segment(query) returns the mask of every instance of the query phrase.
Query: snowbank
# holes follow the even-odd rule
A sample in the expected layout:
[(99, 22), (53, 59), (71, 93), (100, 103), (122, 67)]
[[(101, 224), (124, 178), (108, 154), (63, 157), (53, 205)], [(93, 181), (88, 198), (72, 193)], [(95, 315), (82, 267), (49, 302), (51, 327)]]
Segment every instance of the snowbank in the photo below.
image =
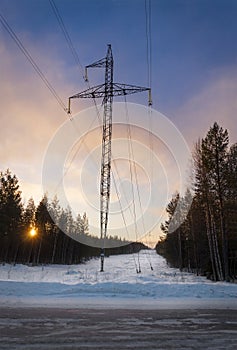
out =
[[(0, 266), (0, 306), (36, 306), (69, 307), (92, 307), (157, 308), (237, 308), (237, 285), (225, 283), (215, 283), (189, 273), (182, 273), (176, 269), (169, 268), (163, 258), (157, 255), (155, 251), (143, 251), (139, 254), (114, 256), (105, 259), (105, 273), (99, 273), (99, 259), (94, 259), (84, 264), (67, 266), (61, 265), (38, 266), (32, 267), (21, 265), (12, 266), (10, 265)], [(142, 273), (136, 274), (136, 268), (140, 262)], [(153, 272), (150, 267), (150, 263), (153, 267)]]

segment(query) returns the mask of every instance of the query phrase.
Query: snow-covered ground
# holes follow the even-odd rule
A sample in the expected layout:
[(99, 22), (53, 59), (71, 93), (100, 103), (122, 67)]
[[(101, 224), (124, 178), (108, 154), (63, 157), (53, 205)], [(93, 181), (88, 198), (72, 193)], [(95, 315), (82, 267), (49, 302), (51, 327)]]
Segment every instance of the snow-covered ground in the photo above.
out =
[[(141, 270), (140, 274), (135, 273), (138, 265), (138, 254), (113, 256), (105, 259), (105, 272), (99, 273), (100, 263), (99, 259), (93, 259), (84, 264), (67, 266), (63, 265), (31, 266), (19, 265), (13, 266), (8, 264), (0, 267), (0, 306), (44, 306), (67, 307), (114, 307), (137, 308), (193, 308), (197, 307), (210, 308), (232, 308), (237, 309), (237, 284), (215, 283), (208, 280), (204, 277), (198, 277), (193, 274), (185, 273), (167, 266), (166, 261), (154, 251), (141, 251), (139, 255)], [(153, 271), (149, 268), (152, 263)]]

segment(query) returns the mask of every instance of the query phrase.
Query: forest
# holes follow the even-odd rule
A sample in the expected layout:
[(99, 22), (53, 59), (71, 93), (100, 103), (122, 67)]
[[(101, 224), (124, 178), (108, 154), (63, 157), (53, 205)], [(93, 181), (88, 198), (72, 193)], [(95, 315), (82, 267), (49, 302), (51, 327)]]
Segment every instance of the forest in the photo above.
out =
[[(230, 145), (228, 131), (224, 129), (215, 122), (210, 128), (205, 137), (197, 142), (194, 149), (193, 154), (191, 185), (183, 197), (178, 193), (174, 194), (166, 208), (168, 219), (160, 226), (163, 233), (163, 238), (156, 244), (156, 252), (165, 257), (169, 265), (184, 270), (197, 273), (199, 275), (205, 275), (209, 278), (215, 281), (236, 281), (237, 277), (237, 143)], [(191, 206), (186, 216), (186, 210), (187, 206), (191, 201)]]
[[(230, 145), (228, 132), (215, 122), (203, 139), (198, 140), (194, 149), (191, 176), (191, 185), (183, 197), (178, 193), (174, 194), (167, 206), (167, 219), (161, 226), (163, 236), (156, 246), (157, 253), (165, 257), (169, 265), (175, 267), (201, 275), (205, 275), (215, 281), (235, 281), (237, 277), (237, 143)], [(89, 225), (86, 213), (78, 214), (76, 219), (69, 208), (62, 208), (56, 196), (50, 201), (45, 193), (37, 207), (31, 197), (25, 206), (22, 202), (22, 196), (17, 176), (8, 170), (0, 173), (0, 263), (46, 264), (50, 263), (63, 264), (76, 264), (100, 255), (99, 238), (93, 237), (89, 231)], [(115, 254), (132, 253), (146, 248), (142, 243), (121, 241), (118, 237), (108, 237), (111, 247), (118, 246), (120, 242), (122, 247), (106, 249), (106, 255)], [(94, 241), (93, 247), (80, 243), (85, 241), (85, 236)]]
[[(91, 236), (89, 232), (88, 218), (86, 214), (79, 214), (74, 218), (69, 207), (65, 209), (61, 207), (57, 197), (50, 201), (45, 194), (37, 206), (31, 197), (25, 207), (22, 203), (22, 198), (19, 183), (17, 176), (9, 170), (0, 173), (0, 263), (19, 263), (36, 265), (39, 264), (77, 264), (100, 255), (99, 242), (99, 238)], [(105, 251), (106, 255), (116, 254), (131, 253), (136, 252), (146, 247), (141, 243), (121, 241), (118, 237), (107, 237), (110, 247), (117, 246), (117, 248), (107, 248)], [(92, 247), (85, 244), (79, 243), (85, 241), (87, 237), (94, 243)]]

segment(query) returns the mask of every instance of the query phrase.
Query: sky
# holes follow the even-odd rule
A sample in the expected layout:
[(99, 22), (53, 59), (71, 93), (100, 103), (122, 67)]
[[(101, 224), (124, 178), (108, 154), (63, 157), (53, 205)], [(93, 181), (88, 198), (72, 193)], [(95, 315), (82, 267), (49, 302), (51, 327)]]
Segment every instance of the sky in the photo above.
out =
[[(236, 142), (237, 124), (235, 120), (237, 108), (237, 46), (236, 42), (237, 26), (237, 1), (231, 0), (145, 0), (54, 0), (79, 58), (82, 67), (105, 57), (108, 43), (112, 45), (114, 60), (114, 81), (148, 87), (147, 40), (145, 3), (151, 6), (150, 30), (151, 46), (151, 81), (153, 109), (165, 115), (183, 136), (191, 151), (199, 137), (204, 137), (210, 126), (216, 121), (223, 127), (228, 129), (231, 143)], [(59, 129), (70, 123), (68, 116), (51, 94), (4, 27), (0, 23), (0, 66), (1, 78), (0, 93), (1, 97), (0, 160), (0, 170), (5, 171), (8, 167), (19, 179), (25, 204), (31, 195), (37, 204), (42, 197), (42, 171), (49, 146)], [(66, 105), (69, 96), (88, 88), (83, 79), (84, 71), (76, 64), (48, 0), (0, 0), (0, 12), (32, 57), (62, 100)], [(152, 184), (150, 192), (154, 192), (158, 187), (158, 194), (163, 198), (162, 207), (153, 203), (150, 208), (156, 213), (163, 213), (165, 198), (161, 192), (164, 184), (158, 175), (159, 171), (164, 174), (175, 173), (174, 168), (167, 159), (164, 147), (158, 142), (155, 151), (157, 166), (153, 171), (154, 182), (140, 157), (138, 163), (141, 179), (146, 175)], [(76, 212), (78, 205), (75, 194), (78, 189), (77, 184), (84, 181), (83, 192), (92, 192), (92, 187), (81, 176), (79, 181), (76, 172), (87, 158), (85, 149), (83, 157), (77, 154), (78, 159), (73, 162), (73, 148), (67, 152), (67, 177), (65, 183), (69, 185), (66, 191)], [(74, 115), (82, 113), (73, 126), (80, 130), (81, 117), (86, 109), (93, 106), (93, 101), (75, 100), (72, 107)], [(145, 152), (149, 132), (135, 137), (135, 149), (140, 156)], [(99, 70), (88, 72), (91, 86), (103, 83), (103, 72)], [(143, 93), (126, 97), (129, 103), (147, 105), (147, 93)], [(99, 141), (93, 144), (94, 159), (96, 158), (96, 175), (99, 171)], [(120, 182), (127, 185), (129, 172), (122, 164)], [(155, 242), (159, 234), (159, 222), (148, 240)], [(168, 201), (172, 191), (175, 191), (176, 178), (165, 195)], [(154, 111), (152, 118), (153, 127), (159, 129), (158, 120)], [(91, 175), (93, 171), (92, 162), (85, 167), (85, 173)], [(115, 128), (115, 137), (122, 138), (119, 128)], [(148, 119), (144, 119), (143, 130), (148, 130)], [(116, 190), (112, 189), (112, 201), (116, 202)], [(146, 193), (141, 192), (146, 207)], [(118, 164), (124, 156), (119, 155)], [(167, 175), (163, 175), (163, 181), (167, 180)], [(99, 178), (97, 174), (96, 181), (98, 187)], [(97, 103), (101, 110), (101, 100)], [(137, 121), (133, 114), (132, 121)], [(61, 144), (63, 150), (64, 139)], [(122, 197), (122, 184), (120, 189)]]

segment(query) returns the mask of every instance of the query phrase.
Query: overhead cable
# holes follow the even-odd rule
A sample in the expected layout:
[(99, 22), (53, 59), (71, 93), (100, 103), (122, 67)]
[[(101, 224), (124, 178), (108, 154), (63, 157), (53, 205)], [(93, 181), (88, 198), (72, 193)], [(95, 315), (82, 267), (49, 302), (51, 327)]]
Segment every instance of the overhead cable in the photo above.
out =
[(7, 21), (1, 13), (0, 15), (0, 20), (3, 26), (17, 45), (26, 58), (30, 63), (43, 82), (57, 101), (58, 103), (65, 112), (67, 112), (67, 107), (59, 96), (54, 88), (48, 80), (45, 75), (41, 70), (29, 52), (25, 47), (21, 41), (13, 30), (10, 26)]
[(147, 65), (148, 83), (149, 87), (151, 88), (152, 82), (152, 47), (151, 28), (151, 0), (145, 0), (145, 7), (146, 25), (146, 42), (147, 60)]
[(54, 13), (56, 17), (60, 27), (66, 40), (70, 50), (75, 60), (75, 61), (79, 67), (80, 72), (84, 72), (82, 71), (84, 70), (74, 46), (72, 41), (67, 30), (61, 15), (54, 1), (55, 0), (49, 0), (51, 6)]

